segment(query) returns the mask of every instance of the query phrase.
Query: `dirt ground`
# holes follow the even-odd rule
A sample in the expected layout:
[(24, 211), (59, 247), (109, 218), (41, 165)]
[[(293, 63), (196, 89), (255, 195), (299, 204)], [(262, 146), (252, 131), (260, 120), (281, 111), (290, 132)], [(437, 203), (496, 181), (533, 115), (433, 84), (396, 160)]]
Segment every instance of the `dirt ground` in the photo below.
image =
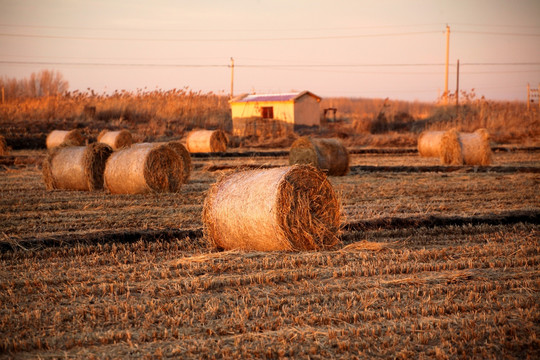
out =
[(176, 194), (112, 195), (107, 192), (45, 191), (39, 163), (46, 154), (41, 150), (24, 150), (3, 158), (0, 173), (0, 358), (322, 358), (539, 358), (540, 224), (540, 152), (496, 151), (492, 168), (440, 167), (437, 159), (419, 158), (415, 153), (351, 154), (351, 173), (345, 177), (329, 177), (343, 204), (343, 228), (340, 245), (330, 251), (292, 252), (268, 252), (219, 251), (209, 245), (202, 234), (201, 209), (208, 188), (224, 174), (242, 167), (268, 167), (288, 165), (287, 156), (218, 157), (194, 158), (190, 181)]

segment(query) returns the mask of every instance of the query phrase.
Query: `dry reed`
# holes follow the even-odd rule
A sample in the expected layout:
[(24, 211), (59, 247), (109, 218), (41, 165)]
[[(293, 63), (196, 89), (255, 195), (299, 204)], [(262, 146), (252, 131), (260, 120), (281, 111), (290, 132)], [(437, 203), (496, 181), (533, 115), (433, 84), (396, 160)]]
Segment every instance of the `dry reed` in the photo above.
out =
[(9, 155), (9, 152), (10, 150), (4, 137), (0, 135), (0, 156)]
[(120, 194), (133, 194), (153, 192), (175, 192), (179, 190), (182, 183), (183, 175), (183, 162), (176, 152), (166, 145), (143, 143), (132, 147), (119, 150), (113, 153), (107, 162), (104, 175), (105, 182), (105, 186), (111, 193)]
[(328, 175), (338, 176), (342, 176), (347, 174), (349, 170), (349, 155), (345, 146), (337, 139), (322, 139), (305, 137), (301, 137), (292, 144), (289, 155), (289, 164), (309, 164), (327, 172)]
[(441, 140), (445, 132), (446, 131), (423, 131), (419, 136), (417, 141), (417, 145), (418, 151), (420, 156), (425, 157), (440, 157), (440, 148)]
[(219, 130), (196, 130), (189, 133), (186, 142), (188, 151), (191, 153), (210, 152), (222, 152), (226, 151), (227, 147), (228, 140), (226, 135), (223, 131)]
[(81, 190), (86, 191), (99, 190), (103, 188), (103, 175), (106, 161), (112, 152), (112, 150), (108, 145), (99, 143), (94, 143), (87, 146), (74, 146), (62, 145), (50, 150), (48, 155), (42, 164), (43, 180), (48, 190), (57, 189)]
[(109, 145), (114, 150), (120, 149), (122, 148), (131, 146), (133, 142), (132, 136), (130, 132), (126, 130), (112, 131), (104, 130), (100, 132), (97, 138), (97, 141)]
[(70, 131), (60, 130), (55, 130), (51, 131), (47, 137), (46, 141), (46, 145), (47, 149), (51, 149), (60, 145), (65, 144), (69, 146), (81, 146), (85, 145), (85, 139), (82, 135), (78, 130), (75, 129)]
[(323, 172), (311, 166), (305, 165), (296, 165), (287, 167), (259, 170), (251, 170), (239, 172), (228, 175), (212, 186), (207, 195), (203, 210), (204, 231), (208, 239), (218, 248), (266, 251), (281, 250), (303, 250), (328, 249), (337, 244), (340, 225), (340, 203), (330, 183)]

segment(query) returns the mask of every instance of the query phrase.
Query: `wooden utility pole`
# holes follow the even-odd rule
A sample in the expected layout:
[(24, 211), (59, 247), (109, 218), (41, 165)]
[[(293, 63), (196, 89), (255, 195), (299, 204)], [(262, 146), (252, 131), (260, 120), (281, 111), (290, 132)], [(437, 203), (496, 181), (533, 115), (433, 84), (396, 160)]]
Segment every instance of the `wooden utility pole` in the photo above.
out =
[(444, 98), (444, 103), (447, 104), (448, 102), (448, 79), (449, 59), (449, 50), (450, 32), (450, 28), (447, 24), (446, 29), (446, 52), (445, 73), (445, 83), (443, 96)]
[(457, 63), (457, 70), (456, 87), (456, 107), (460, 106), (459, 105), (459, 77), (460, 63), (458, 58)]
[(234, 79), (234, 60), (231, 56), (230, 60), (231, 60), (231, 82), (230, 99), (234, 98), (233, 97)]

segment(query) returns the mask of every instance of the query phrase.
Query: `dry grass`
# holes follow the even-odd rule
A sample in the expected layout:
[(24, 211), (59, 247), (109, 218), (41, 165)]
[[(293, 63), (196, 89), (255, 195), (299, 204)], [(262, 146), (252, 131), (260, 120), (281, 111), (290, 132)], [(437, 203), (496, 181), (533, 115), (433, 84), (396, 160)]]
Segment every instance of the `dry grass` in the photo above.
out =
[[(104, 192), (45, 191), (38, 167), (31, 164), (4, 168), (0, 177), (0, 202), (1, 244), (16, 247), (0, 251), (0, 358), (132, 358), (136, 357), (157, 358), (281, 358), (539, 358), (540, 352), (538, 306), (540, 252), (537, 222), (531, 221), (497, 224), (430, 225), (399, 227), (372, 226), (362, 231), (346, 230), (341, 238), (344, 245), (332, 251), (290, 253), (274, 252), (214, 251), (202, 239), (201, 205), (211, 184), (215, 183), (222, 174), (202, 170), (210, 163), (241, 163), (247, 159), (215, 158), (195, 159), (190, 183), (183, 185), (179, 193), (111, 196)], [(540, 180), (537, 173), (452, 172), (402, 173), (372, 172), (329, 179), (343, 201), (345, 222), (401, 217), (497, 215), (511, 210), (540, 212), (535, 190)], [(351, 155), (352, 164), (426, 164), (438, 160), (409, 155)], [(538, 153), (494, 153), (496, 163), (539, 166)], [(261, 157), (248, 160), (284, 164), (287, 158), (270, 159)], [(165, 235), (173, 229), (194, 230), (188, 235)], [(133, 229), (141, 233), (128, 241), (120, 240)], [(58, 240), (55, 247), (38, 246), (53, 238)], [(38, 152), (26, 152), (20, 156), (38, 157)], [(155, 231), (165, 236), (142, 236)]]

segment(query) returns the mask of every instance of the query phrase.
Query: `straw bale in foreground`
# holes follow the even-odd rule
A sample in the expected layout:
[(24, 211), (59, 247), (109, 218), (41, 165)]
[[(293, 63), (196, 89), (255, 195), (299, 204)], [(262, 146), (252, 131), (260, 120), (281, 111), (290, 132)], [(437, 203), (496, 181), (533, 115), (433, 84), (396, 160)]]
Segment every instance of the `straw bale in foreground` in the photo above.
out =
[(60, 145), (63, 144), (70, 146), (81, 146), (85, 145), (85, 139), (82, 135), (78, 130), (75, 129), (70, 131), (60, 130), (55, 130), (51, 131), (47, 137), (46, 141), (46, 145), (47, 149), (51, 149)]
[(7, 143), (4, 137), (0, 135), (0, 156), (8, 155), (9, 153), (10, 148), (7, 145)]
[(120, 194), (135, 194), (153, 192), (175, 192), (179, 190), (182, 184), (183, 174), (183, 162), (176, 152), (166, 145), (157, 145), (146, 143), (119, 150), (113, 153), (107, 162), (104, 175), (105, 186), (111, 193)]
[(349, 170), (349, 155), (345, 146), (337, 139), (321, 139), (317, 138), (301, 137), (292, 144), (289, 154), (289, 165), (300, 164), (308, 164), (316, 167), (324, 171), (327, 171), (328, 175), (338, 176), (342, 176), (347, 174)]
[(307, 165), (296, 165), (292, 166), (260, 170), (250, 170), (230, 174), (212, 186), (207, 195), (203, 210), (203, 219), (205, 235), (217, 248), (267, 251), (280, 250), (305, 250), (328, 249), (337, 244), (340, 227), (340, 204), (332, 186), (322, 171)]
[(441, 141), (445, 131), (423, 131), (419, 136), (417, 141), (417, 145), (418, 151), (420, 156), (425, 157), (440, 157), (440, 151)]
[(97, 138), (97, 141), (109, 145), (114, 150), (120, 149), (122, 148), (131, 146), (133, 142), (132, 136), (130, 132), (126, 130), (112, 131), (104, 130), (100, 132)]
[(173, 149), (181, 158), (183, 161), (183, 182), (186, 183), (188, 182), (191, 173), (192, 167), (191, 158), (190, 153), (184, 145), (178, 141), (171, 141), (165, 144)]
[(71, 146), (63, 145), (50, 150), (42, 165), (43, 179), (48, 190), (57, 189), (81, 190), (86, 191), (99, 190), (103, 188), (103, 175), (106, 161), (112, 152), (112, 150), (107, 144), (95, 143), (87, 146)]
[(187, 148), (190, 153), (211, 152), (222, 152), (226, 151), (227, 147), (228, 140), (226, 135), (223, 131), (219, 130), (193, 130), (188, 136), (186, 142)]

